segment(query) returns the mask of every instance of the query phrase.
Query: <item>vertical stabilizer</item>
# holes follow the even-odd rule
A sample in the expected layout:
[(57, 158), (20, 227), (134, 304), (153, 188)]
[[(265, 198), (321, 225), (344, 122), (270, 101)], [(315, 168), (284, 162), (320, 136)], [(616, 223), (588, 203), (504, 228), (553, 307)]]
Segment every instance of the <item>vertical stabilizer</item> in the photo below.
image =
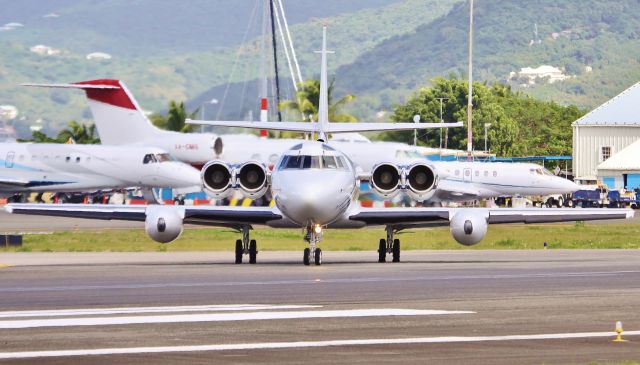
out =
[(329, 129), (328, 102), (328, 87), (327, 64), (327, 53), (334, 53), (326, 50), (326, 39), (327, 27), (325, 24), (323, 27), (322, 50), (317, 52), (321, 54), (321, 63), (320, 86), (319, 104), (318, 113), (318, 121), (319, 133), (318, 138), (327, 141), (326, 131)]
[(26, 86), (79, 89), (84, 90), (102, 143), (106, 145), (121, 145), (138, 143), (157, 133), (158, 129), (146, 117), (133, 96), (122, 81), (109, 79), (100, 79), (66, 84), (22, 84)]

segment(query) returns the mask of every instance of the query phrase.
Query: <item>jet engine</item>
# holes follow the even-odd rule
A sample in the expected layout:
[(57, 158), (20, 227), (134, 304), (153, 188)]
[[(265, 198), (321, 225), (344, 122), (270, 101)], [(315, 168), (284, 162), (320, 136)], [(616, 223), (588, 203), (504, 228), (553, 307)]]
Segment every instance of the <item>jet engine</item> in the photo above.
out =
[(205, 192), (211, 197), (215, 199), (223, 199), (232, 195), (233, 193), (234, 177), (232, 168), (224, 162), (215, 160), (216, 161), (211, 161), (204, 166), (201, 171), (201, 179)]
[(425, 163), (416, 163), (408, 168), (405, 173), (405, 181), (407, 189), (407, 194), (413, 199), (421, 202), (429, 199), (434, 195), (437, 182), (437, 176), (432, 167)]
[(177, 239), (181, 234), (183, 230), (184, 211), (179, 208), (172, 206), (152, 206), (147, 209), (145, 221), (145, 230), (150, 238), (159, 243), (168, 243)]
[(399, 170), (395, 165), (387, 163), (383, 163), (375, 166), (372, 171), (371, 180), (371, 185), (375, 192), (385, 198), (390, 198), (398, 194), (401, 183), (401, 174)]
[(266, 193), (268, 186), (267, 176), (268, 176), (267, 170), (265, 166), (256, 162), (247, 162), (239, 167), (237, 170), (236, 181), (240, 189), (239, 189), (243, 196), (247, 198), (255, 199), (260, 197)]
[(450, 222), (450, 230), (455, 240), (459, 243), (466, 246), (471, 246), (480, 242), (485, 236), (487, 232), (488, 225), (487, 221), (488, 217), (486, 212), (482, 212), (478, 211), (474, 212), (460, 210), (453, 216)]

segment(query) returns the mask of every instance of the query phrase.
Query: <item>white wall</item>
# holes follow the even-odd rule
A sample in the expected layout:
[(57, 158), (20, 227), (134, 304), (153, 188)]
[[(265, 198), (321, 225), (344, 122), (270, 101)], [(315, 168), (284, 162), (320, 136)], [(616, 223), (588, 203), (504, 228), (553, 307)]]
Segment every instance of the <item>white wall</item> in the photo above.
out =
[[(616, 153), (632, 143), (640, 139), (640, 125), (636, 126), (597, 126), (573, 125), (573, 169), (575, 177), (596, 176), (597, 174), (596, 167), (601, 163), (600, 156), (601, 146), (609, 146), (613, 147), (612, 155)], [(600, 175), (603, 176), (614, 176), (612, 175)]]

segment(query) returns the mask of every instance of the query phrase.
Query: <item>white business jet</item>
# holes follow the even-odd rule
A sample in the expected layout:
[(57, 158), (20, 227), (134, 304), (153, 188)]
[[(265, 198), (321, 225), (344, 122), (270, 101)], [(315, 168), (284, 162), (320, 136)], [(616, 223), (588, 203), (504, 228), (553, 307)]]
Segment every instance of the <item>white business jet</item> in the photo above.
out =
[[(445, 225), (449, 225), (454, 239), (464, 245), (475, 245), (485, 237), (489, 224), (514, 223), (544, 223), (569, 221), (631, 218), (634, 211), (626, 209), (555, 209), (465, 208), (362, 208), (357, 202), (360, 177), (349, 158), (343, 153), (325, 142), (327, 134), (367, 130), (403, 130), (417, 128), (413, 123), (382, 124), (376, 129), (376, 123), (329, 123), (328, 116), (326, 62), (326, 28), (323, 37), (319, 121), (315, 123), (273, 122), (216, 122), (192, 121), (219, 126), (296, 131), (317, 134), (317, 141), (302, 141), (283, 154), (271, 174), (264, 165), (256, 162), (247, 162), (239, 166), (233, 166), (221, 161), (212, 161), (203, 167), (201, 174), (203, 186), (210, 195), (220, 197), (238, 190), (247, 196), (256, 197), (270, 189), (275, 200), (275, 207), (157, 206), (110, 206), (9, 204), (4, 207), (11, 213), (122, 220), (144, 221), (146, 231), (150, 237), (158, 242), (166, 243), (177, 239), (182, 232), (185, 223), (190, 223), (233, 228), (242, 233), (242, 238), (236, 241), (236, 263), (242, 263), (243, 255), (248, 254), (250, 263), (256, 263), (257, 244), (249, 235), (252, 227), (261, 225), (276, 228), (289, 228), (300, 227), (306, 230), (304, 238), (310, 245), (304, 249), (303, 261), (305, 265), (322, 263), (322, 252), (318, 245), (326, 228), (361, 228), (369, 226), (381, 226), (386, 228), (386, 238), (380, 239), (378, 261), (383, 262), (390, 253), (394, 262), (400, 261), (400, 241), (394, 238), (395, 233), (407, 229)], [(432, 166), (425, 161), (411, 165), (379, 170), (380, 182), (389, 187), (405, 191), (418, 200), (427, 200), (435, 192), (439, 179)], [(430, 124), (423, 124), (420, 129), (428, 129)]]
[(169, 187), (181, 189), (198, 188), (200, 184), (199, 171), (191, 166), (177, 161), (162, 149), (147, 147), (86, 145), (62, 144), (0, 143), (0, 196), (11, 196), (16, 194), (32, 192), (86, 192), (105, 189)]

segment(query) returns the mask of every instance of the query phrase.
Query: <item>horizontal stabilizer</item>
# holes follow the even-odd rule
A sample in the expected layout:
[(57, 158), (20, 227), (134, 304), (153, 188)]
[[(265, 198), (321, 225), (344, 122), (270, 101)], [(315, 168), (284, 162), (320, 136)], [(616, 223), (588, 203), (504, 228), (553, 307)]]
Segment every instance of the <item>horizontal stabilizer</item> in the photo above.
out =
[(119, 89), (122, 87), (111, 85), (100, 85), (84, 84), (80, 83), (76, 84), (51, 84), (29, 83), (24, 83), (20, 86), (36, 87), (53, 88), (61, 88), (80, 89), (84, 90), (89, 89)]
[[(331, 122), (325, 128), (324, 133), (345, 133), (375, 131), (382, 131), (428, 129), (459, 127), (463, 126), (463, 122), (451, 123), (339, 123)], [(212, 121), (196, 120), (186, 119), (187, 124), (207, 125), (221, 127), (228, 127), (271, 130), (316, 133), (321, 131), (319, 123), (299, 122), (267, 122), (235, 121)]]

